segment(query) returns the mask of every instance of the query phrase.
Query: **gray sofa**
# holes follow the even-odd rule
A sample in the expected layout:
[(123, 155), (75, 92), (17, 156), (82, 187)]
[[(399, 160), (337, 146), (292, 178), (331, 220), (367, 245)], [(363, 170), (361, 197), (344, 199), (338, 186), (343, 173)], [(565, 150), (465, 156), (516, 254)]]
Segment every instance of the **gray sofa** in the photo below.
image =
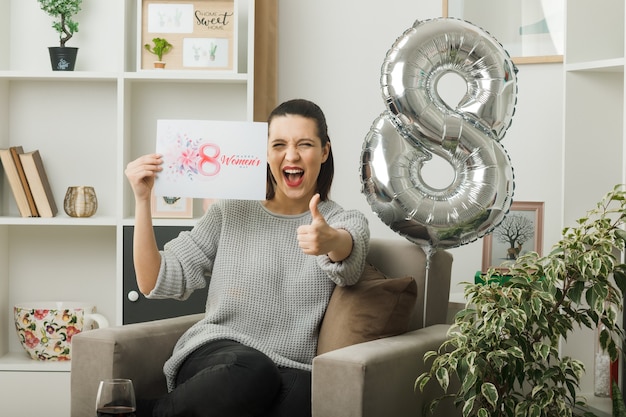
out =
[[(368, 261), (389, 277), (412, 276), (417, 282), (417, 298), (407, 333), (356, 344), (318, 355), (313, 362), (313, 377), (312, 397), (314, 417), (387, 417), (422, 416), (422, 405), (441, 392), (432, 383), (426, 393), (414, 392), (415, 378), (427, 368), (422, 359), (425, 351), (437, 349), (445, 339), (449, 326), (445, 324), (447, 315), (452, 257), (448, 252), (440, 251), (433, 255), (427, 280), (424, 254), (421, 248), (405, 240), (373, 238), (371, 242)], [(165, 394), (166, 388), (162, 367), (179, 336), (203, 315), (194, 315), (95, 330), (76, 335), (73, 339), (71, 371), (71, 417), (83, 417), (93, 414), (97, 387), (100, 380), (110, 378), (128, 378), (133, 379), (137, 397), (146, 398)], [(437, 409), (437, 415), (446, 416), (461, 415), (451, 404), (442, 403)]]

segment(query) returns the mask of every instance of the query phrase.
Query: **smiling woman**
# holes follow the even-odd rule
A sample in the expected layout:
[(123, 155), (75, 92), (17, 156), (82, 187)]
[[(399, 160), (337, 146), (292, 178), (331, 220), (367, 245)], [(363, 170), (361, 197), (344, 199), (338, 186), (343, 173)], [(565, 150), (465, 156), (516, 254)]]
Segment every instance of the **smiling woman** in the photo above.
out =
[[(302, 200), (309, 196), (306, 204), (315, 193), (319, 193), (322, 201), (327, 200), (334, 173), (334, 164), (326, 120), (322, 110), (315, 104), (305, 100), (292, 100), (281, 104), (271, 113), (268, 120), (269, 124), (268, 162), (269, 166), (266, 197), (268, 201), (274, 199), (280, 186), (279, 181), (286, 177), (285, 169), (289, 169), (291, 174), (296, 174), (301, 170), (304, 180), (315, 183), (315, 187), (310, 189), (306, 195), (302, 195)], [(312, 170), (307, 173), (307, 165)]]
[(182, 335), (164, 369), (170, 392), (162, 398), (141, 400), (137, 416), (207, 415), (205, 410), (211, 410), (215, 416), (234, 415), (253, 415), (311, 417), (311, 372), (321, 321), (335, 286), (354, 285), (361, 276), (369, 246), (369, 229), (364, 215), (356, 210), (346, 210), (328, 198), (334, 167), (324, 114), (316, 104), (306, 100), (291, 100), (278, 106), (269, 117), (268, 144), (267, 196), (265, 200), (220, 200), (211, 205), (195, 227), (165, 244), (161, 252), (157, 249), (147, 201), (156, 176), (162, 171), (163, 159), (159, 154), (146, 155), (128, 164), (126, 173), (135, 196), (134, 263), (138, 286), (147, 298), (170, 298), (186, 300), (193, 291), (208, 286), (207, 303), (210, 307), (203, 318)]

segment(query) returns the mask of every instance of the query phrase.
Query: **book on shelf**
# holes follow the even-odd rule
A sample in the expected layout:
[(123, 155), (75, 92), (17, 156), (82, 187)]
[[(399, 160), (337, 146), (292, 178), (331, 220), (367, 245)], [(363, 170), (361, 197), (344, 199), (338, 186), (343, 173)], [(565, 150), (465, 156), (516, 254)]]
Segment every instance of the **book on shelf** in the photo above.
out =
[(19, 176), (22, 187), (24, 190), (29, 206), (30, 211), (32, 216), (38, 217), (39, 216), (34, 199), (23, 168), (19, 155), (20, 154), (24, 153), (23, 146), (14, 146), (9, 148)]
[(20, 159), (38, 211), (40, 217), (54, 217), (58, 211), (42, 160), (39, 150), (19, 154)]
[(0, 149), (0, 160), (1, 162), (10, 187), (16, 202), (19, 212), (22, 217), (31, 217), (35, 215), (31, 210), (26, 192), (21, 180), (19, 172), (12, 154), (12, 148), (16, 148), (17, 153), (24, 151), (19, 147), (12, 147), (5, 149)]

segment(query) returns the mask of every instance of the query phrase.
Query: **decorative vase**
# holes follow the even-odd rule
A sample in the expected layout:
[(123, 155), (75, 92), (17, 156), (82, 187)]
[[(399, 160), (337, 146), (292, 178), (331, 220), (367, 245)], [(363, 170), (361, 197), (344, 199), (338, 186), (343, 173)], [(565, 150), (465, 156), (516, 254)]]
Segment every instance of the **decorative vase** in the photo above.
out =
[(49, 51), (51, 63), (52, 70), (57, 71), (73, 71), (75, 65), (78, 48), (74, 47), (48, 47)]
[(600, 333), (606, 328), (601, 322), (597, 327), (596, 342), (595, 340), (594, 375), (594, 395), (598, 397), (609, 397), (611, 390), (611, 360), (608, 352), (601, 347), (600, 342)]
[(103, 315), (96, 313), (96, 306), (87, 303), (75, 302), (67, 302), (39, 301), (28, 303), (19, 303), (14, 306), (14, 322), (18, 338), (23, 347), (32, 359), (46, 361), (66, 361), (71, 360), (71, 343), (73, 336), (82, 332), (93, 329), (95, 324), (97, 328), (109, 327), (109, 322)]
[(94, 188), (90, 186), (72, 186), (67, 189), (64, 201), (64, 209), (67, 214), (72, 217), (89, 217), (95, 214), (97, 209), (97, 200)]

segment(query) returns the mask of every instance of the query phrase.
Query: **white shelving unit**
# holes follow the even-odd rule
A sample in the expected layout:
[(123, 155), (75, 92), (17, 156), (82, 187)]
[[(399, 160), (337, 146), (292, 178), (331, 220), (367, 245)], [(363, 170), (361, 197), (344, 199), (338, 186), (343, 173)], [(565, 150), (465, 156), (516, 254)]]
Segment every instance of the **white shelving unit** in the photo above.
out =
[[(565, 104), (564, 137), (564, 192), (563, 196), (564, 224), (572, 224), (583, 213), (594, 206), (601, 197), (616, 184), (624, 182), (626, 177), (625, 132), (624, 119), (625, 103), (624, 76), (625, 52), (625, 9), (623, 0), (608, 0), (601, 2), (586, 2), (572, 1), (566, 2)], [(585, 363), (587, 372), (581, 383), (581, 391), (597, 408), (611, 410), (610, 401), (593, 398), (594, 331), (582, 330), (574, 333), (563, 346), (563, 353), (581, 360)]]
[[(126, 164), (142, 154), (154, 151), (157, 118), (232, 120), (252, 120), (254, 79), (254, 0), (238, 0), (238, 67), (236, 72), (147, 70), (137, 70), (137, 0), (91, 0), (84, 2), (78, 18), (80, 30), (67, 45), (80, 47), (74, 72), (51, 71), (47, 48), (58, 44), (57, 35), (50, 26), (52, 21), (39, 7), (37, 1), (10, 0), (0, 2), (0, 101), (0, 149), (20, 144), (26, 151), (40, 149), (60, 214), (50, 219), (20, 217), (4, 173), (0, 170), (0, 387), (0, 398), (4, 411), (12, 415), (69, 416), (69, 363), (50, 363), (30, 360), (19, 344), (13, 324), (13, 305), (21, 301), (58, 300), (90, 301), (114, 324), (122, 324), (122, 234), (124, 225), (133, 225), (133, 197), (123, 173)], [(92, 185), (97, 192), (98, 210), (94, 217), (82, 219), (69, 218), (63, 211), (63, 200), (67, 186)], [(196, 221), (160, 219), (154, 225), (191, 225)], [(197, 201), (194, 213), (196, 220), (201, 214), (201, 203)]]

